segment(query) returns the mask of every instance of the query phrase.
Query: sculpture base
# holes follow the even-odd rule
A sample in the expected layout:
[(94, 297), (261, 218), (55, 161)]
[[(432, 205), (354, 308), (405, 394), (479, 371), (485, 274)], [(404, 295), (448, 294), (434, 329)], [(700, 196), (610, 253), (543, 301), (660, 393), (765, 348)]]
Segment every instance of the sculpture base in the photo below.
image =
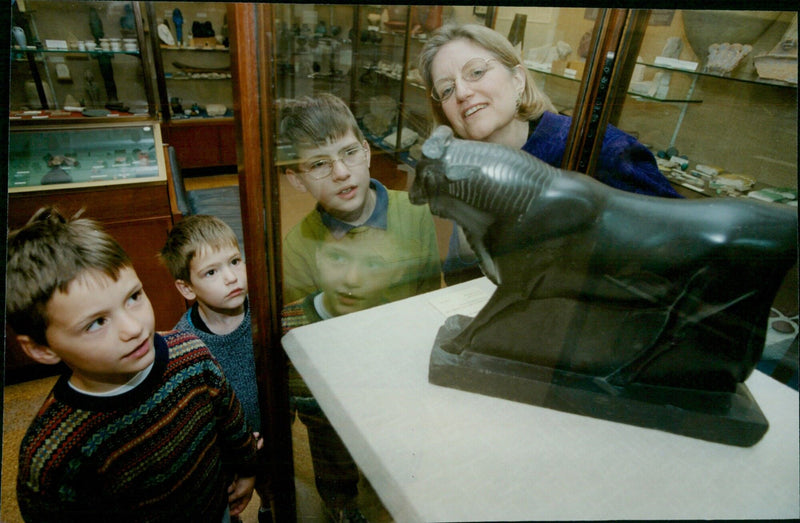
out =
[(450, 317), (438, 332), (430, 358), (429, 381), (434, 384), (602, 419), (655, 429), (714, 442), (745, 447), (751, 446), (758, 442), (768, 429), (768, 422), (746, 386), (740, 383), (735, 392), (715, 392), (638, 384), (620, 387), (609, 384), (601, 377), (587, 375), (490, 356), (466, 349), (460, 354), (453, 354), (443, 350), (441, 346), (456, 337), (472, 318)]

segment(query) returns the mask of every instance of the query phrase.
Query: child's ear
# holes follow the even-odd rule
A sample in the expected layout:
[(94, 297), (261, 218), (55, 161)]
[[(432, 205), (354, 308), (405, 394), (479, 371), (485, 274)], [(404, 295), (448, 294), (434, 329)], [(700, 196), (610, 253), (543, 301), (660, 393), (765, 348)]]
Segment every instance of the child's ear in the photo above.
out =
[(16, 338), (23, 351), (32, 359), (39, 363), (51, 365), (59, 363), (62, 359), (46, 345), (42, 345), (35, 341), (27, 335), (17, 335)]
[(196, 298), (196, 294), (193, 290), (192, 286), (188, 283), (183, 280), (177, 279), (179, 280), (175, 280), (175, 285), (177, 289), (180, 293), (186, 300), (191, 301)]
[(291, 169), (287, 168), (285, 171), (285, 174), (290, 184), (297, 190), (304, 193), (308, 191), (305, 185), (296, 173)]

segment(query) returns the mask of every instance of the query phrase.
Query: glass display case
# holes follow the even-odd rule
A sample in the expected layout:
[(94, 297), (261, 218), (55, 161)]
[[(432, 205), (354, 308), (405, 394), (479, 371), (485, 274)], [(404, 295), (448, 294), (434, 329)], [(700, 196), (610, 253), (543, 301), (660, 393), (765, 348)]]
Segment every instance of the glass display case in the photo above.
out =
[(148, 16), (151, 42), (153, 47), (158, 91), (161, 102), (160, 111), (165, 127), (165, 140), (174, 147), (181, 167), (188, 168), (236, 165), (236, 160), (230, 51), (228, 36), (226, 3), (217, 2), (147, 2), (145, 8)]
[[(281, 326), (285, 281), (274, 287), (271, 282), (281, 280), (282, 239), (317, 205), (313, 197), (288, 184), (283, 167), (294, 160), (280, 140), (280, 111), (285, 99), (328, 91), (346, 99), (371, 144), (373, 158), (389, 158), (400, 168), (415, 162), (415, 148), (425, 140), (433, 124), (428, 99), (415, 64), (429, 33), (447, 22), (484, 24), (515, 41), (530, 73), (561, 113), (572, 116), (588, 102), (581, 83), (591, 71), (586, 59), (600, 47), (590, 39), (598, 21), (597, 9), (511, 6), (488, 8), (468, 6), (442, 6), (440, 12), (423, 6), (330, 6), (289, 4), (264, 7), (262, 21), (269, 26), (275, 77), (262, 70), (258, 79), (274, 89), (270, 100), (252, 100), (249, 108), (258, 107), (268, 128), (259, 130), (274, 137), (271, 156), (252, 158), (251, 148), (245, 147), (244, 162), (257, 168), (265, 157), (264, 173), (246, 178), (253, 198), (244, 198), (253, 216), (267, 216), (266, 226), (252, 229), (257, 244), (267, 246), (263, 271), (259, 266), (264, 304), (269, 300), (271, 316), (262, 329), (266, 358), (279, 362), (287, 356), (277, 349)], [(796, 84), (764, 79), (740, 70), (725, 74), (706, 68), (706, 59), (691, 52), (682, 11), (653, 10), (649, 15), (649, 24), (631, 54), (633, 73), (622, 90), (624, 98), (602, 107), (603, 118), (637, 138), (657, 156), (683, 157), (687, 176), (700, 165), (725, 168), (733, 173), (753, 175), (746, 163), (759, 165), (759, 183), (796, 188), (796, 121), (797, 115)], [(303, 424), (295, 420), (289, 427), (293, 460), (293, 477), (283, 484), (301, 499), (315, 498), (314, 472), (308, 460), (309, 445)], [(371, 520), (389, 520), (380, 500), (391, 499), (395, 492), (383, 493), (378, 500), (367, 491), (359, 500), (362, 511)], [(340, 36), (352, 28), (350, 39), (338, 38), (347, 55), (327, 58), (336, 45), (322, 39), (331, 25), (341, 26)], [(445, 260), (454, 223), (435, 217), (439, 252)], [(796, 311), (796, 279), (786, 285), (791, 299), (779, 305)], [(273, 364), (270, 383), (277, 387), (283, 385), (282, 367)], [(682, 51), (675, 54), (673, 37), (682, 38)], [(731, 24), (711, 19), (709, 26), (720, 28)], [(402, 190), (406, 183), (385, 184), (388, 189)], [(410, 144), (407, 129), (417, 135)], [(309, 516), (299, 504), (300, 517)], [(779, 36), (785, 26), (771, 30)], [(771, 182), (766, 172), (780, 177)], [(692, 70), (685, 62), (698, 62)], [(370, 175), (379, 172), (372, 163)], [(266, 194), (261, 208), (257, 199)], [(691, 196), (703, 196), (687, 188)]]
[[(333, 94), (349, 103), (354, 101), (354, 84), (357, 80), (358, 71), (353, 65), (358, 38), (358, 6), (327, 4), (275, 4), (274, 8), (273, 29), (273, 43), (275, 67), (275, 96), (277, 100), (292, 99), (324, 92)], [(292, 162), (293, 154), (288, 147), (281, 144), (278, 136), (277, 165), (282, 166)]]
[[(719, 11), (677, 10), (668, 24), (648, 23), (624, 105), (615, 109), (614, 119), (621, 128), (637, 130), (639, 139), (649, 145), (658, 158), (661, 170), (674, 184), (695, 194), (709, 196), (747, 196), (797, 205), (797, 13), (770, 11)], [(771, 71), (763, 64), (774, 59), (786, 62), (781, 71)]]
[(8, 166), (8, 189), (10, 193), (82, 187), (103, 186), (166, 180), (160, 126), (156, 123), (127, 123), (112, 127), (101, 125), (76, 128), (53, 127), (39, 128), (30, 127), (10, 134)]
[(365, 6), (359, 10), (359, 43), (357, 59), (358, 79), (354, 89), (357, 102), (352, 105), (363, 131), (372, 143), (384, 150), (396, 154), (401, 161), (413, 165), (418, 154), (413, 153), (430, 131), (430, 114), (424, 88), (416, 64), (417, 57), (429, 33), (442, 25), (442, 6), (413, 6), (392, 5), (388, 6)]
[[(375, 147), (375, 152), (385, 152), (402, 161), (413, 165), (414, 159), (410, 152), (430, 130), (429, 108), (416, 66), (416, 58), (429, 32), (441, 26), (443, 6), (414, 6), (285, 4), (275, 7), (276, 98), (293, 98), (325, 91), (334, 94), (349, 103), (365, 136)], [(291, 160), (281, 156), (283, 150), (278, 148), (279, 161)]]
[[(752, 195), (763, 199), (796, 203), (797, 183), (797, 105), (796, 42), (793, 66), (791, 60), (791, 42), (796, 40), (796, 13), (771, 11), (753, 12), (674, 10), (652, 10), (636, 57), (633, 71), (621, 104), (611, 106), (610, 122), (636, 137), (656, 154), (662, 171), (684, 195), (691, 197)], [(499, 7), (498, 24), (510, 19), (513, 13), (526, 12), (530, 28), (522, 56), (535, 80), (562, 114), (573, 115), (586, 62), (587, 46), (597, 14), (597, 9)], [(788, 52), (778, 53), (791, 72), (781, 76), (758, 70), (758, 64), (769, 59), (775, 48), (782, 49), (784, 41), (788, 42)]]
[(152, 86), (146, 71), (149, 62), (148, 49), (144, 41), (140, 5), (135, 2), (57, 2), (41, 0), (29, 0), (13, 2), (11, 60), (9, 102), (11, 122), (34, 120), (74, 120), (83, 118), (155, 116), (155, 107)]
[(162, 101), (162, 109), (165, 120), (229, 117), (233, 115), (230, 60), (227, 32), (226, 11), (224, 3), (153, 2), (148, 4), (147, 9), (150, 16), (150, 32), (156, 39), (158, 55), (159, 75), (165, 81), (166, 95)]

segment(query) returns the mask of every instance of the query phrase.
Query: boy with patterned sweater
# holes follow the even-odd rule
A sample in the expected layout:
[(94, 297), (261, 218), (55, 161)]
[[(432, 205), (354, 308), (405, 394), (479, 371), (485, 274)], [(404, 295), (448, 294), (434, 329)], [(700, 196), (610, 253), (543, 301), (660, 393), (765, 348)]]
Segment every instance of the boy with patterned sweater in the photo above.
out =
[[(261, 422), (253, 345), (250, 310), (247, 303), (248, 285), (246, 267), (235, 232), (221, 219), (208, 215), (186, 216), (173, 227), (159, 257), (174, 278), (176, 287), (185, 299), (194, 303), (173, 328), (194, 334), (204, 342), (219, 363), (242, 404), (247, 421), (253, 430), (260, 431)], [(262, 462), (258, 472), (256, 486), (261, 502), (258, 517), (259, 523), (272, 523), (271, 500), (266, 464)]]
[(24, 227), (8, 236), (7, 295), (8, 321), (25, 353), (44, 365), (64, 362), (71, 372), (60, 377), (25, 434), (20, 447), (17, 495), (21, 512), (27, 522), (173, 522), (180, 521), (219, 522), (242, 512), (252, 496), (258, 446), (234, 392), (217, 363), (199, 338), (183, 332), (155, 333), (153, 310), (127, 254), (95, 221), (74, 217), (67, 220), (52, 208), (40, 209)]

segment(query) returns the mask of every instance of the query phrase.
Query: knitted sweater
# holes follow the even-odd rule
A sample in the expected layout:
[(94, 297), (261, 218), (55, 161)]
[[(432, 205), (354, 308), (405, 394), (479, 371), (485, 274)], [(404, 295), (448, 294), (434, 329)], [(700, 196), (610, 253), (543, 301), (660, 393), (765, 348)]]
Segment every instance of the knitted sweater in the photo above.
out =
[(227, 488), (234, 472), (245, 478), (255, 475), (256, 444), (239, 403), (222, 371), (200, 339), (183, 332), (155, 334), (155, 363), (145, 380), (133, 389), (117, 396), (96, 397), (83, 394), (69, 387), (67, 375), (59, 379), (23, 438), (20, 450), (17, 495), (23, 518), (28, 522), (137, 522), (220, 522), (227, 503)]
[[(402, 260), (389, 260), (405, 267), (403, 281), (389, 291), (389, 297), (391, 301), (438, 289), (441, 283), (441, 265), (434, 223), (428, 207), (410, 204), (407, 192), (388, 190), (373, 179), (372, 186), (378, 195), (378, 205), (366, 225), (381, 223), (386, 231), (402, 241), (405, 247)], [(319, 274), (315, 256), (316, 248), (325, 238), (330, 229), (326, 222), (340, 228), (343, 222), (337, 222), (319, 206), (288, 232), (283, 244), (283, 262), (284, 266), (283, 291), (284, 302), (289, 303), (298, 300), (319, 289)]]
[(221, 335), (210, 333), (200, 317), (195, 303), (179, 320), (173, 329), (187, 331), (197, 336), (204, 342), (221, 366), (243, 407), (247, 421), (253, 430), (260, 431), (261, 425), (252, 337), (251, 318), (249, 306), (245, 305), (246, 312), (242, 322), (237, 329), (227, 334)]
[[(611, 125), (607, 125), (599, 161), (595, 175), (599, 182), (629, 192), (655, 196), (679, 198), (680, 196), (672, 187), (667, 179), (659, 170), (654, 157), (650, 151), (632, 136)], [(566, 148), (567, 137), (571, 124), (571, 117), (545, 112), (521, 149), (550, 164), (560, 168)]]
[[(314, 305), (315, 297), (321, 293), (317, 292), (307, 296), (305, 299), (298, 300), (283, 307), (281, 316), (282, 334), (284, 335), (292, 329), (320, 321), (322, 320)], [(313, 397), (312, 393), (298, 372), (288, 359), (288, 381), (289, 395), (297, 397)]]

